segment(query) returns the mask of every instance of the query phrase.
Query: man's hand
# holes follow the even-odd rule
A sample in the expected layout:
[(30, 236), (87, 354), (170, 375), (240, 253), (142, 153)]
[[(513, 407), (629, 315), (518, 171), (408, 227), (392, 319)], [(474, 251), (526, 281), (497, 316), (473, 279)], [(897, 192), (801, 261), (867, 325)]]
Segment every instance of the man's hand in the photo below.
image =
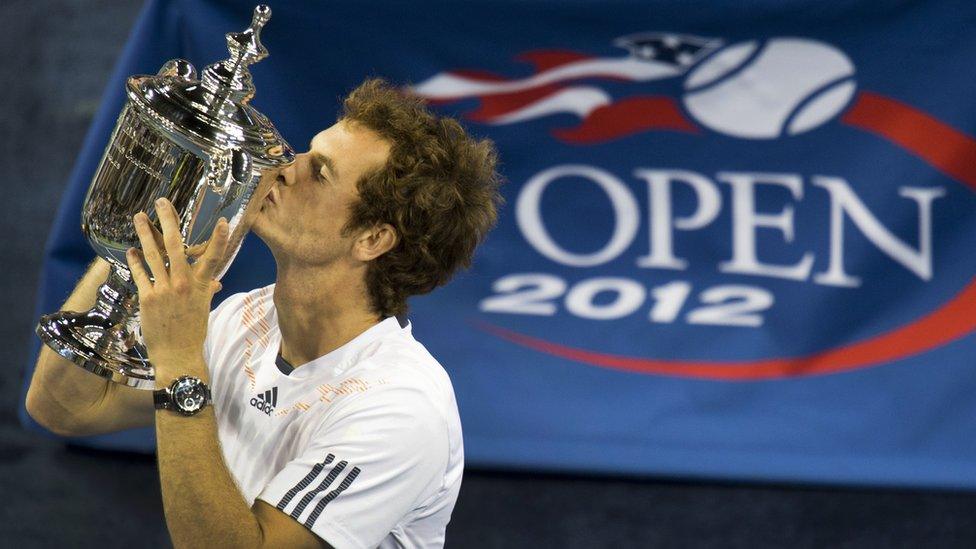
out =
[[(206, 374), (202, 372), (167, 371), (167, 366), (185, 364), (187, 358), (201, 358), (206, 334), (211, 301), (221, 284), (213, 279), (220, 260), (224, 255), (228, 239), (228, 223), (223, 217), (219, 220), (203, 255), (191, 266), (187, 261), (176, 210), (168, 200), (161, 198), (156, 203), (157, 216), (162, 227), (163, 251), (159, 246), (147, 214), (140, 212), (133, 219), (142, 248), (142, 254), (152, 274), (153, 280), (146, 271), (139, 253), (134, 247), (127, 251), (127, 262), (138, 290), (142, 333), (151, 360), (155, 368), (157, 388), (165, 386), (182, 374)], [(168, 270), (165, 265), (164, 250), (170, 262)]]

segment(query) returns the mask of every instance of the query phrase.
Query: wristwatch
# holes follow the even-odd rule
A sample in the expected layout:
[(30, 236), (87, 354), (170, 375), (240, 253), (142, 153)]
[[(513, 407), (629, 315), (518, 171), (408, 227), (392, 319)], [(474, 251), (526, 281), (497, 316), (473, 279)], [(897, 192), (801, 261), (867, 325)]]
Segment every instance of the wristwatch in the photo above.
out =
[(211, 403), (211, 395), (209, 387), (200, 379), (190, 376), (180, 376), (167, 388), (154, 390), (153, 395), (155, 409), (161, 409), (172, 410), (186, 416), (192, 416), (199, 412), (207, 405)]

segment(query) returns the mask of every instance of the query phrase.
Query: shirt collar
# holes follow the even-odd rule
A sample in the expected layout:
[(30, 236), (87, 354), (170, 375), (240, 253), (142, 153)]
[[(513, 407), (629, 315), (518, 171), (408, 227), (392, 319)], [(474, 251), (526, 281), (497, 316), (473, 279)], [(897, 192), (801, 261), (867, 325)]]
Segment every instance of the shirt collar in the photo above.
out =
[[(348, 342), (328, 353), (302, 365), (296, 365), (291, 373), (287, 374), (289, 378), (298, 379), (305, 378), (322, 369), (335, 369), (337, 374), (344, 370), (347, 365), (345, 363), (347, 359), (354, 357), (356, 353), (374, 341), (389, 334), (400, 332), (405, 329), (409, 334), (411, 326), (408, 321), (406, 328), (402, 328), (396, 317), (388, 317), (358, 335)], [(277, 330), (279, 342), (277, 352), (280, 352), (280, 330)]]

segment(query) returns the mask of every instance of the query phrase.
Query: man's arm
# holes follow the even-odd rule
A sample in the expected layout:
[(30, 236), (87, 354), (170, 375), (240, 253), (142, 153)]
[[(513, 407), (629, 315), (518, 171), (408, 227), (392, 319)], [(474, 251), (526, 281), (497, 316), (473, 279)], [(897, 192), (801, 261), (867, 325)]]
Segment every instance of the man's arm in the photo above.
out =
[[(170, 410), (158, 410), (156, 416), (158, 460), (165, 516), (174, 547), (237, 547), (246, 549), (264, 547), (312, 548), (331, 547), (291, 517), (259, 500), (249, 509), (222, 457), (213, 407), (209, 406), (194, 416), (186, 417)], [(207, 370), (202, 360), (180, 357), (160, 362), (160, 370), (198, 377), (207, 382)]]
[[(322, 547), (322, 542), (310, 532), (276, 510), (259, 509), (251, 511), (222, 458), (213, 406), (208, 406), (196, 415), (187, 417), (169, 410), (158, 410), (155, 415), (158, 461), (165, 515), (172, 540), (175, 547)], [(171, 259), (168, 269), (150, 230), (149, 220), (145, 213), (135, 216), (134, 221), (145, 259), (153, 275), (152, 280), (134, 248), (128, 251), (127, 260), (139, 294), (144, 339), (155, 370), (157, 388), (166, 387), (183, 375), (193, 376), (209, 384), (209, 374), (203, 356), (210, 302), (219, 285), (213, 278), (227, 244), (229, 229), (226, 219), (218, 220), (206, 252), (192, 268), (182, 256), (182, 243), (175, 209), (167, 200), (159, 200), (156, 209), (163, 231), (163, 243)]]
[[(84, 436), (152, 425), (153, 419), (152, 392), (127, 387), (112, 382), (86, 371), (60, 356), (46, 345), (42, 345), (26, 399), (27, 411), (34, 420), (54, 433), (67, 436)], [(110, 268), (108, 262), (97, 257), (63, 306), (61, 310), (84, 311), (94, 306), (97, 288), (106, 281)]]

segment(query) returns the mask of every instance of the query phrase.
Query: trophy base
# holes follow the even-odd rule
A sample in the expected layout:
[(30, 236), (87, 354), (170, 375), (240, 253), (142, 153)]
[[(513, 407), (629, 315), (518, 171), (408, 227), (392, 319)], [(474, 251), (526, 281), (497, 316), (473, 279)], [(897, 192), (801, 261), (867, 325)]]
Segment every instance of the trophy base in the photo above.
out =
[(43, 316), (35, 331), (43, 342), (64, 358), (92, 373), (116, 383), (140, 389), (151, 390), (155, 388), (153, 370), (149, 362), (145, 347), (131, 337), (125, 337), (127, 330), (117, 324), (106, 325), (106, 316), (94, 311), (82, 312), (61, 312)]

